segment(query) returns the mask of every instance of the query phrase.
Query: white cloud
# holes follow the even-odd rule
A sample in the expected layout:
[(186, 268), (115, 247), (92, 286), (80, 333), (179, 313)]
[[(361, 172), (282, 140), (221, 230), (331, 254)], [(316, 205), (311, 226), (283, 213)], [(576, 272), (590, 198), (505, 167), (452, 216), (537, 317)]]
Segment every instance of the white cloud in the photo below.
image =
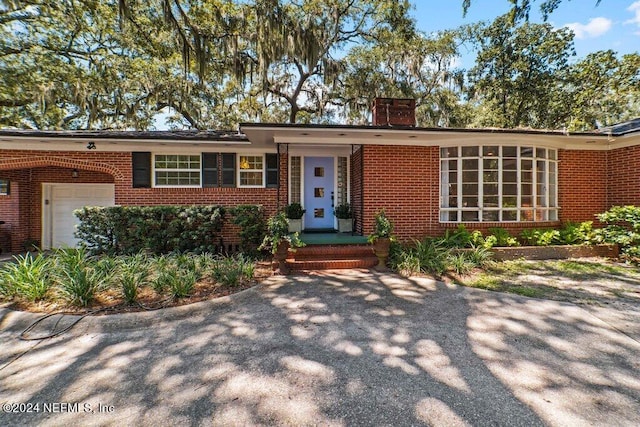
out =
[[(626, 24), (634, 24), (640, 27), (640, 1), (637, 1), (633, 3), (626, 9), (630, 12), (634, 13), (635, 17), (624, 22)], [(635, 34), (640, 35), (640, 32), (636, 32)]]
[[(569, 23), (564, 26), (574, 31), (577, 39), (594, 38), (601, 36), (610, 30), (612, 25), (612, 20), (602, 17), (591, 18), (587, 24), (577, 23)], [(640, 1), (637, 2), (640, 8)]]

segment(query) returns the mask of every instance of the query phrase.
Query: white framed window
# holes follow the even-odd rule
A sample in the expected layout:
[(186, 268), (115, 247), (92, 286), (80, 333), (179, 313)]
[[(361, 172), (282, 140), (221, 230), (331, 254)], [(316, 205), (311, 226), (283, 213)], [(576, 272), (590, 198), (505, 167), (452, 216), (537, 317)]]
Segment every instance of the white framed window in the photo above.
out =
[(265, 178), (264, 175), (265, 171), (264, 164), (264, 155), (238, 155), (238, 179), (239, 187), (264, 187)]
[(529, 221), (554, 221), (558, 219), (557, 195), (557, 150), (524, 146), (481, 145), (477, 146), (443, 147), (440, 152), (440, 222), (506, 222)]
[(201, 187), (201, 155), (156, 154), (154, 157), (154, 187)]

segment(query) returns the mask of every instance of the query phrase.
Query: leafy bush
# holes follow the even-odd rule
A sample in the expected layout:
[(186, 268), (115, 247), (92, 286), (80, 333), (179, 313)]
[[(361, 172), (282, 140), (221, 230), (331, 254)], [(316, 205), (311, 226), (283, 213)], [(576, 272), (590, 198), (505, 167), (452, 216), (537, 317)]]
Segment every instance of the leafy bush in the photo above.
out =
[(216, 244), (216, 236), (222, 229), (225, 211), (221, 206), (156, 206), (146, 207), (124, 206), (102, 207), (85, 207), (73, 213), (81, 220), (75, 235), (92, 254), (133, 254), (143, 251), (159, 254), (177, 251), (213, 252)]
[(560, 231), (560, 241), (564, 244), (586, 244), (591, 242), (594, 238), (593, 221), (586, 221), (579, 223), (569, 222), (565, 223)]
[(301, 205), (300, 203), (295, 202), (285, 206), (284, 211), (287, 218), (292, 219), (301, 219), (306, 211)]
[(558, 230), (554, 229), (526, 229), (521, 232), (520, 237), (523, 242), (529, 245), (537, 246), (560, 245), (572, 245), (585, 244), (591, 242), (593, 238), (593, 229), (591, 221), (579, 223), (569, 222), (564, 224), (562, 228)]
[(334, 211), (334, 215), (339, 219), (351, 219), (353, 215), (352, 209), (349, 203), (346, 204), (340, 204), (335, 207)]
[(608, 243), (619, 244), (622, 254), (627, 257), (635, 259), (640, 259), (640, 207), (630, 206), (615, 206), (606, 212), (597, 215), (598, 220), (608, 225), (602, 229), (598, 230), (595, 239), (601, 242)]
[(84, 248), (74, 249), (66, 248), (64, 249), (58, 249), (55, 253), (55, 262), (54, 275), (58, 290), (63, 298), (73, 305), (86, 307), (92, 303), (96, 295), (107, 283), (104, 270), (96, 268), (97, 264), (95, 260), (91, 258)]
[(520, 237), (523, 242), (528, 245), (535, 246), (546, 246), (554, 244), (560, 244), (560, 231), (552, 229), (526, 229), (521, 232)]
[(496, 227), (494, 228), (489, 228), (489, 235), (485, 237), (485, 247), (490, 248), (495, 246), (502, 247), (507, 247), (518, 246), (520, 245), (518, 241), (515, 237), (511, 236), (507, 229)]
[(368, 236), (368, 242), (372, 243), (379, 238), (391, 238), (393, 230), (393, 224), (387, 216), (384, 209), (376, 214), (375, 218), (374, 229), (371, 235)]
[(264, 209), (259, 205), (238, 205), (230, 210), (232, 218), (230, 222), (241, 227), (239, 234), (241, 243), (240, 244), (241, 251), (248, 254), (253, 254), (257, 253), (257, 249), (265, 237), (267, 226)]
[(453, 233), (449, 230), (446, 231), (444, 236), (442, 239), (445, 246), (452, 248), (467, 248), (484, 246), (485, 240), (481, 232), (477, 230), (471, 232), (467, 230), (465, 226), (461, 224), (457, 228)]
[(14, 256), (14, 262), (8, 262), (3, 265), (0, 275), (0, 292), (7, 297), (17, 295), (31, 301), (41, 300), (46, 294), (50, 286), (49, 272), (51, 265), (50, 260), (39, 253), (34, 256), (31, 252), (24, 255)]
[(274, 255), (277, 253), (280, 243), (287, 242), (293, 251), (297, 247), (301, 247), (306, 245), (299, 238), (298, 232), (290, 234), (288, 230), (288, 222), (286, 216), (282, 211), (267, 219), (267, 232), (261, 244), (258, 248), (260, 250), (269, 250)]

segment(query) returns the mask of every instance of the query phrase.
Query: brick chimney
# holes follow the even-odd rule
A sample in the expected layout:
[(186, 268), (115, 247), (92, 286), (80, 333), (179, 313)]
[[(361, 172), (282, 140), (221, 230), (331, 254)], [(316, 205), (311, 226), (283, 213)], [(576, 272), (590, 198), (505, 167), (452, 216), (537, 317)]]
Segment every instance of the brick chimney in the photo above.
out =
[(376, 98), (374, 102), (373, 111), (373, 126), (416, 126), (415, 111), (415, 99)]

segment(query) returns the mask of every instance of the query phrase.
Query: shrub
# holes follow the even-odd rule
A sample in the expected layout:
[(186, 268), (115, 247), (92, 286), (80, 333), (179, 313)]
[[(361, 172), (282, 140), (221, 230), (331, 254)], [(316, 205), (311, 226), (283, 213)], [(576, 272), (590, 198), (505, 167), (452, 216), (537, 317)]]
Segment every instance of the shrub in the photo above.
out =
[(263, 207), (259, 205), (240, 205), (231, 209), (230, 212), (232, 217), (231, 222), (241, 227), (239, 234), (241, 243), (240, 248), (242, 252), (250, 254), (257, 253), (257, 249), (265, 237), (267, 226)]
[(182, 298), (191, 295), (197, 281), (197, 275), (195, 271), (182, 268), (174, 269), (166, 271), (169, 290), (172, 296), (176, 298)]
[(284, 210), (285, 214), (288, 219), (301, 219), (306, 211), (300, 204), (300, 203), (295, 202), (285, 206)]
[(243, 255), (237, 255), (229, 257), (223, 257), (219, 258), (213, 263), (211, 276), (215, 281), (224, 285), (233, 287), (239, 285), (244, 280), (249, 280), (253, 278), (255, 270), (255, 265), (253, 260)]
[(34, 256), (31, 252), (24, 255), (14, 256), (14, 262), (5, 262), (0, 275), (0, 292), (6, 296), (18, 295), (30, 301), (36, 301), (44, 298), (50, 286), (49, 272), (51, 264), (50, 260), (39, 253)]
[(55, 253), (55, 262), (54, 275), (56, 284), (61, 295), (65, 300), (74, 305), (86, 307), (92, 303), (98, 291), (105, 287), (107, 283), (104, 271), (96, 267), (97, 263), (94, 259), (90, 257), (84, 248), (74, 249), (66, 248), (64, 249), (58, 249)]
[(85, 207), (73, 213), (81, 220), (75, 235), (92, 254), (133, 254), (143, 251), (159, 254), (177, 251), (210, 252), (214, 251), (216, 246), (216, 236), (222, 229), (225, 211), (221, 206), (156, 206), (146, 207), (124, 206), (100, 207)]
[(485, 239), (485, 247), (490, 248), (494, 246), (504, 247), (519, 246), (519, 242), (515, 237), (511, 236), (507, 229), (496, 227), (494, 228), (489, 228), (489, 235)]
[(484, 246), (485, 240), (481, 232), (478, 230), (471, 232), (467, 230), (465, 226), (460, 224), (454, 232), (447, 230), (441, 240), (446, 247), (453, 248), (469, 248), (473, 247)]
[(606, 212), (597, 215), (598, 219), (607, 225), (596, 234), (596, 240), (601, 242), (619, 244), (622, 254), (627, 257), (636, 259), (640, 259), (640, 207), (632, 206), (615, 206)]
[(140, 253), (133, 256), (120, 257), (117, 262), (117, 277), (120, 284), (123, 297), (126, 302), (132, 304), (136, 302), (139, 288), (148, 284), (150, 279), (149, 262), (147, 258), (144, 254)]
[(336, 206), (334, 210), (334, 215), (339, 219), (351, 219), (353, 214), (352, 211), (350, 204), (346, 203), (348, 204), (341, 204)]
[(563, 244), (584, 244), (589, 243), (594, 239), (593, 221), (586, 221), (579, 223), (569, 222), (565, 223), (560, 231), (560, 242)]
[(551, 229), (526, 229), (521, 232), (520, 237), (523, 242), (528, 245), (537, 246), (546, 246), (554, 244), (560, 244), (560, 231)]
[(267, 232), (258, 250), (269, 250), (274, 255), (277, 253), (279, 245), (283, 242), (287, 242), (293, 251), (297, 247), (301, 247), (305, 245), (299, 238), (299, 234), (297, 232), (290, 234), (288, 231), (288, 222), (284, 212), (279, 212), (267, 220)]
[(393, 230), (393, 224), (386, 215), (384, 209), (376, 214), (375, 218), (374, 229), (371, 235), (368, 236), (368, 241), (371, 243), (380, 238), (391, 238)]

